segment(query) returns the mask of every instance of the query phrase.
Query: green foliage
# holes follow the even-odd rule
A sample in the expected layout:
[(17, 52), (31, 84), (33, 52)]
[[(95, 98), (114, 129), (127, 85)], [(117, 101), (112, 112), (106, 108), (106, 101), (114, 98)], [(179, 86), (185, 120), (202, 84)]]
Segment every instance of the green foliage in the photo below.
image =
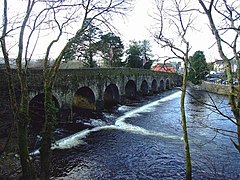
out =
[(141, 49), (139, 44), (135, 41), (133, 41), (131, 45), (130, 45), (128, 50), (126, 51), (127, 57), (126, 59), (127, 63), (127, 67), (136, 68), (141, 68), (143, 64), (143, 60), (141, 58)]
[(131, 43), (129, 46), (129, 47), (126, 52), (127, 56), (126, 61), (126, 65), (127, 67), (136, 68), (141, 68), (150, 69), (153, 62), (153, 61), (150, 60), (151, 54), (150, 44), (149, 41), (145, 40), (144, 41), (140, 41), (136, 42), (137, 41), (131, 41)]
[(74, 37), (75, 38), (70, 39), (66, 49), (64, 53), (64, 58), (66, 61), (77, 60), (81, 61), (84, 68), (85, 67), (96, 67), (97, 65), (96, 61), (94, 58), (97, 54), (101, 54), (101, 57), (104, 62), (105, 66), (116, 67), (120, 67), (124, 65), (122, 61), (124, 46), (120, 38), (113, 33), (108, 33), (104, 35), (102, 35), (102, 33), (100, 29), (93, 25), (91, 21), (91, 19), (87, 19), (84, 24), (82, 29), (79, 30)]
[(115, 35), (114, 33), (108, 33), (106, 34), (101, 36), (101, 40), (97, 43), (97, 50), (101, 52), (104, 63), (105, 66), (114, 67), (119, 67), (123, 66), (122, 57), (124, 53), (124, 46), (122, 42), (120, 37)]
[(195, 84), (201, 83), (200, 82), (200, 81), (205, 79), (205, 77), (209, 72), (209, 67), (206, 61), (206, 59), (203, 51), (196, 51), (193, 56), (190, 57), (190, 68), (188, 74), (188, 80)]
[(154, 61), (152, 60), (146, 60), (148, 61), (144, 64), (143, 68), (144, 66), (144, 69), (151, 69), (151, 67)]
[(100, 29), (95, 26), (92, 22), (90, 18), (88, 20), (87, 18), (83, 24), (83, 27), (79, 30), (73, 38), (68, 41), (67, 47), (64, 53), (64, 58), (66, 61), (77, 60), (81, 61), (84, 67), (97, 67), (96, 62), (93, 58), (97, 51), (96, 43), (97, 43), (100, 38), (101, 33), (102, 33)]

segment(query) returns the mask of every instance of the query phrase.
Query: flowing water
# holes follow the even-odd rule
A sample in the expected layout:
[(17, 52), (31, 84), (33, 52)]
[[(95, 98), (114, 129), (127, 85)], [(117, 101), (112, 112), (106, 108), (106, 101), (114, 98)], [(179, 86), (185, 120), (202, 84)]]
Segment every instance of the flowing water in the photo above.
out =
[[(58, 141), (53, 148), (53, 160), (52, 179), (62, 179), (105, 180), (120, 179), (124, 180), (145, 179), (185, 179), (185, 160), (180, 115), (180, 101), (181, 91), (177, 90), (172, 90), (153, 97), (149, 97), (140, 102), (121, 106), (116, 110), (111, 112), (105, 113), (103, 119), (90, 119), (88, 123), (93, 124), (94, 128), (78, 132)], [(220, 116), (213, 107), (203, 105), (200, 101), (214, 105), (221, 109), (225, 114), (230, 114), (226, 97), (210, 94), (216, 100), (212, 103), (208, 93), (200, 92), (194, 92), (190, 90), (191, 95), (187, 94), (186, 105), (193, 170), (193, 179), (240, 179), (240, 155), (236, 150), (231, 142), (230, 137), (232, 133), (219, 130), (224, 129), (235, 131), (236, 127), (233, 123)], [(223, 133), (228, 135), (229, 136), (222, 135)]]

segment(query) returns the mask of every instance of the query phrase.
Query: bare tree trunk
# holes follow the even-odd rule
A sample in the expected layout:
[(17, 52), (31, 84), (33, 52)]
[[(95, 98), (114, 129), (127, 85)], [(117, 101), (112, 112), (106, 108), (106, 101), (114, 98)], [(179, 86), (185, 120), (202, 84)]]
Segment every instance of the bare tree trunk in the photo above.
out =
[[(226, 68), (226, 72), (228, 83), (229, 81), (229, 92), (228, 97), (230, 106), (237, 123), (237, 133), (238, 143), (236, 143), (232, 140), (235, 146), (238, 150), (240, 153), (240, 92), (239, 94), (240, 89), (240, 85), (238, 85), (238, 89), (237, 98), (235, 96), (233, 80), (233, 73), (231, 67), (231, 58), (228, 58), (223, 49), (222, 44), (227, 43), (221, 37), (221, 35), (215, 24), (212, 13), (212, 10), (214, 7), (215, 0), (211, 0), (209, 3), (209, 7), (207, 8), (205, 4), (202, 0), (198, 0), (200, 5), (201, 5), (208, 18), (211, 29), (214, 35), (216, 41), (219, 54), (223, 61)], [(236, 37), (234, 41), (234, 46), (231, 47), (234, 53), (238, 67), (237, 75), (238, 77), (238, 84), (239, 82), (240, 75), (239, 56), (236, 50), (236, 45), (238, 37), (238, 31)], [(233, 21), (230, 23), (233, 24)], [(227, 1), (223, 2), (226, 3), (226, 2)]]
[[(237, 106), (239, 110), (240, 108), (240, 58), (237, 52), (236, 53), (236, 48), (235, 48), (235, 52), (234, 50), (236, 60), (237, 68), (237, 79), (238, 83), (237, 90), (237, 103), (238, 101)], [(238, 140), (238, 144), (237, 148), (240, 153), (240, 117), (239, 117), (235, 119), (237, 120), (237, 126)], [(240, 34), (240, 30), (238, 33), (238, 37)], [(237, 42), (236, 42), (234, 47), (237, 47), (236, 46)]]
[(28, 114), (25, 113), (27, 112), (22, 111), (17, 114), (17, 119), (18, 123), (17, 124), (18, 134), (18, 138), (19, 154), (22, 168), (23, 178), (24, 179), (34, 179), (34, 173), (32, 167), (31, 160), (29, 155), (28, 146), (28, 136), (27, 129), (29, 118)]
[(181, 112), (182, 122), (183, 136), (185, 152), (186, 168), (186, 178), (187, 180), (191, 180), (192, 178), (192, 170), (191, 159), (189, 143), (188, 139), (187, 124), (185, 110), (185, 98), (186, 94), (187, 78), (187, 62), (184, 61), (184, 67), (183, 82), (182, 86), (181, 103)]
[(41, 165), (40, 179), (43, 180), (49, 179), (50, 175), (51, 162), (51, 158), (52, 154), (51, 145), (53, 141), (54, 136), (53, 133), (55, 129), (56, 121), (56, 111), (54, 102), (52, 100), (52, 94), (51, 90), (52, 90), (46, 82), (44, 87), (45, 89), (44, 93), (45, 93), (44, 103), (45, 111), (45, 119), (44, 126), (42, 132), (42, 137), (40, 153)]
[[(57, 58), (51, 68), (48, 69), (45, 67), (46, 68), (44, 72), (44, 95), (45, 93), (44, 102), (45, 118), (43, 128), (41, 134), (42, 132), (42, 137), (40, 153), (41, 165), (40, 179), (43, 180), (49, 179), (50, 176), (51, 160), (52, 153), (51, 146), (54, 140), (54, 135), (53, 133), (56, 127), (57, 111), (56, 106), (55, 108), (55, 103), (52, 98), (53, 97), (52, 90), (56, 75), (57, 75), (59, 68), (65, 49), (68, 46), (66, 45)], [(45, 61), (47, 60), (46, 58)]]
[[(181, 99), (180, 104), (181, 116), (183, 135), (184, 146), (186, 166), (186, 179), (188, 180), (192, 179), (192, 168), (191, 161), (190, 148), (188, 138), (187, 124), (187, 120), (185, 112), (185, 101), (187, 82), (187, 71), (189, 60), (189, 56), (190, 48), (189, 43), (186, 38), (186, 34), (188, 34), (189, 29), (191, 29), (193, 22), (192, 16), (194, 11), (190, 2), (191, 1), (183, 1), (179, 0), (179, 1), (175, 0), (169, 1), (156, 0), (156, 8), (159, 14), (154, 18), (160, 22), (155, 23), (159, 25), (159, 30), (155, 37), (160, 43), (163, 48), (168, 47), (172, 53), (174, 57), (168, 57), (165, 61), (172, 59), (181, 59), (184, 64), (184, 69), (182, 89)], [(168, 34), (166, 30), (171, 29), (177, 29), (174, 36)], [(177, 40), (175, 41), (176, 36), (181, 44), (179, 44)], [(168, 11), (170, 6), (172, 8), (170, 12)], [(168, 25), (171, 21), (170, 26)], [(167, 27), (167, 29), (164, 28)]]
[(15, 88), (13, 82), (13, 75), (11, 71), (8, 52), (6, 46), (6, 41), (8, 22), (7, 10), (8, 8), (7, 4), (7, 0), (4, 0), (3, 28), (1, 39), (1, 46), (4, 57), (6, 70), (7, 70), (10, 100), (11, 106), (13, 112), (14, 120), (17, 124), (17, 131), (18, 139), (19, 153), (22, 169), (23, 179), (29, 179), (27, 180), (33, 179), (33, 173), (28, 148), (28, 138), (27, 127), (30, 121), (28, 104), (29, 100), (28, 94), (27, 81), (26, 71), (22, 69), (22, 61), (23, 45), (23, 41), (24, 31), (32, 9), (34, 3), (29, 0), (28, 2), (26, 14), (20, 29), (19, 37), (18, 50), (18, 55), (16, 59), (17, 73), (20, 85), (20, 89), (21, 95), (20, 103), (17, 102)]
[(29, 98), (27, 81), (27, 77), (26, 72), (19, 67), (19, 69), (17, 70), (21, 88), (20, 89), (21, 94), (21, 98), (19, 106), (17, 110), (17, 130), (18, 138), (19, 154), (21, 162), (22, 167), (23, 177), (25, 179), (34, 179), (33, 174), (34, 174), (29, 154), (28, 145), (28, 126), (30, 122), (29, 109)]

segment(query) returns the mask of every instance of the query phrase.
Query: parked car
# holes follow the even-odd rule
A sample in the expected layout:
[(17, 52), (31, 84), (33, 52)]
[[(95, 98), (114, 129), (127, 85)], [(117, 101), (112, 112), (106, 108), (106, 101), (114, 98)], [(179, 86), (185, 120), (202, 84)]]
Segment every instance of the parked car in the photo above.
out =
[(234, 81), (233, 84), (234, 85), (238, 85), (238, 81)]

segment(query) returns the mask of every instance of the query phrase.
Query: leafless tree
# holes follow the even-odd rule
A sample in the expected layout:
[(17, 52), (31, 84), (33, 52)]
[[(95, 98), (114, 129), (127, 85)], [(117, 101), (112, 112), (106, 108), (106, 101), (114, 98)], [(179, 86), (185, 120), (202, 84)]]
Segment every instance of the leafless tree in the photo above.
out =
[[(229, 83), (229, 93), (228, 95), (229, 99), (229, 103), (231, 107), (231, 110), (234, 116), (236, 121), (231, 121), (236, 125), (238, 134), (237, 137), (237, 142), (231, 139), (235, 146), (240, 153), (240, 63), (239, 59), (240, 55), (239, 39), (240, 31), (240, 2), (236, 0), (235, 1), (221, 0), (212, 0), (208, 1), (198, 0), (199, 3), (203, 9), (209, 21), (209, 25), (213, 35), (214, 35), (219, 54), (223, 61), (225, 65), (227, 78)], [(237, 65), (237, 77), (238, 85), (239, 86), (235, 87), (233, 81), (234, 83), (233, 71), (231, 67), (231, 61), (235, 60)]]
[(169, 1), (163, 0), (155, 0), (156, 12), (153, 16), (156, 22), (157, 26), (156, 32), (154, 36), (156, 41), (160, 44), (162, 48), (166, 48), (170, 50), (171, 55), (166, 57), (165, 61), (172, 59), (178, 59), (183, 61), (184, 65), (183, 83), (182, 87), (181, 104), (181, 116), (185, 151), (186, 159), (186, 179), (192, 179), (192, 170), (190, 150), (188, 138), (187, 124), (186, 120), (185, 109), (185, 100), (187, 80), (187, 69), (189, 62), (189, 52), (191, 48), (188, 39), (188, 33), (193, 27), (193, 22), (195, 18), (193, 11), (194, 10), (191, 4), (192, 1), (188, 0), (173, 0)]
[[(41, 149), (40, 152), (41, 166), (40, 179), (49, 179), (50, 174), (51, 150), (51, 145), (53, 141), (53, 131), (55, 127), (56, 114), (56, 110), (52, 101), (52, 90), (63, 55), (67, 45), (63, 46), (62, 49), (50, 64), (50, 57), (53, 57), (52, 51), (54, 46), (66, 35), (74, 35), (74, 26), (80, 27), (76, 34), (83, 34), (87, 26), (82, 24), (88, 19), (95, 21), (100, 25), (104, 25), (108, 28), (113, 27), (110, 21), (114, 14), (123, 15), (128, 11), (131, 3), (127, 0), (111, 0), (103, 1), (97, 0), (77, 1), (79, 0), (64, 1), (30, 0), (19, 2), (25, 8), (24, 12), (14, 14), (12, 17), (9, 11), (8, 3), (12, 1), (4, 0), (3, 7), (3, 24), (1, 28), (1, 48), (7, 73), (10, 98), (14, 119), (17, 124), (19, 153), (21, 161), (23, 176), (24, 179), (34, 179), (34, 175), (28, 150), (28, 136), (27, 127), (30, 121), (29, 110), (28, 78), (27, 74), (30, 61), (31, 61), (39, 48), (43, 49), (44, 58), (43, 65), (44, 93), (45, 95), (44, 100), (45, 118), (42, 133)], [(14, 55), (14, 49), (17, 49), (15, 61), (18, 78), (20, 85), (21, 96), (19, 104), (18, 102), (13, 81), (14, 76), (13, 71), (10, 65), (10, 56)], [(39, 42), (46, 36), (48, 40), (44, 45)], [(11, 9), (20, 8), (16, 5), (11, 7)], [(12, 37), (16, 38), (18, 36), (14, 43)], [(72, 42), (70, 40), (68, 44)]]

